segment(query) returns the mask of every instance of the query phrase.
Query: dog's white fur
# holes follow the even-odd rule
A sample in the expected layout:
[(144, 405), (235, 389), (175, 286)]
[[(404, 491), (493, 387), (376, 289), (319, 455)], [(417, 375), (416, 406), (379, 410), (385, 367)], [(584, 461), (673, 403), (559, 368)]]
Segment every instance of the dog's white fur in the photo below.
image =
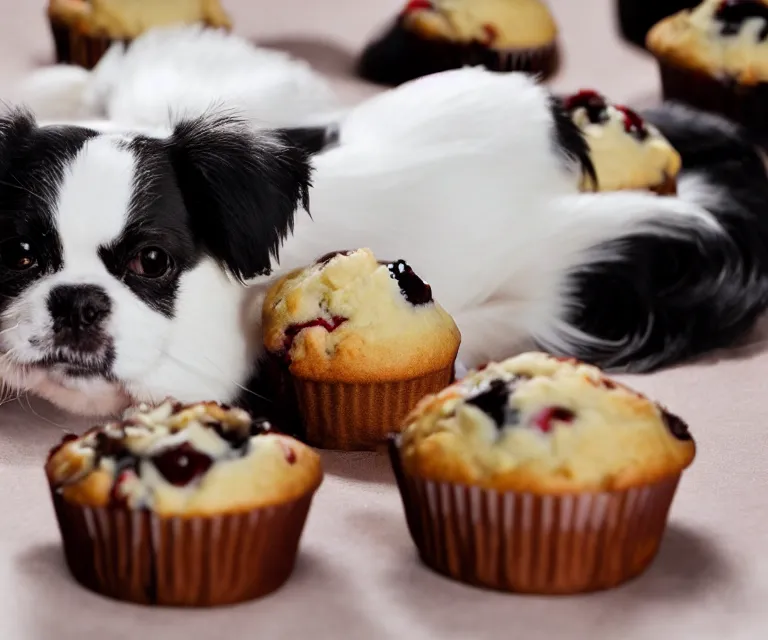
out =
[[(308, 263), (327, 251), (368, 245), (382, 258), (406, 258), (432, 285), (438, 300), (455, 316), (463, 335), (461, 359), (469, 365), (514, 354), (532, 338), (558, 347), (585, 338), (566, 324), (566, 274), (573, 266), (590, 262), (599, 243), (644, 231), (660, 234), (720, 233), (717, 224), (705, 210), (680, 200), (637, 193), (579, 195), (578, 176), (553, 145), (548, 93), (527, 76), (467, 68), (424, 78), (380, 95), (348, 111), (341, 122), (340, 145), (315, 157), (310, 217), (299, 211), (295, 230), (282, 247), (278, 272)], [(247, 291), (232, 282), (210, 261), (185, 276), (174, 321), (137, 311), (138, 301), (108, 281), (95, 255), (96, 243), (120, 227), (126, 213), (125, 188), (135, 173), (106, 141), (93, 141), (81, 155), (58, 202), (59, 227), (64, 229), (67, 267), (18, 301), (4, 327), (20, 324), (0, 337), (4, 349), (17, 349), (15, 335), (46, 321), (38, 302), (54, 282), (88, 280), (106, 285), (119, 306), (112, 329), (118, 344), (116, 371), (122, 383), (109, 386), (56, 379), (47, 373), (27, 373), (6, 364), (0, 375), (8, 384), (30, 390), (71, 411), (105, 413), (118, 409), (128, 399), (153, 401), (172, 394), (182, 400), (231, 399), (245, 380), (257, 350), (260, 296), (270, 280), (257, 280)], [(169, 124), (169, 112), (193, 117), (220, 103), (245, 113), (254, 125), (302, 125), (326, 116), (338, 106), (321, 79), (285, 56), (256, 50), (234, 37), (188, 29), (154, 32), (126, 51), (116, 47), (93, 73), (52, 68), (29, 80), (21, 96), (39, 112), (56, 119), (104, 118), (96, 126), (112, 130), (148, 129), (158, 136)]]
[(11, 98), (23, 102), (42, 120), (104, 120), (135, 128), (150, 128), (168, 124), (169, 119), (196, 115), (219, 104), (241, 112), (259, 127), (299, 125), (325, 118), (341, 108), (339, 101), (324, 78), (312, 71), (308, 64), (279, 51), (254, 47), (247, 40), (226, 32), (192, 26), (151, 31), (135, 41), (127, 52), (122, 44), (114, 44), (91, 73), (77, 66), (59, 65), (39, 70), (23, 82)]
[[(232, 396), (234, 382), (246, 379), (257, 355), (255, 333), (243, 331), (243, 287), (227, 276), (212, 259), (207, 259), (183, 276), (176, 304), (176, 315), (172, 320), (149, 308), (108, 271), (96, 252), (99, 246), (106, 246), (119, 237), (124, 228), (135, 175), (141, 168), (135, 166), (135, 158), (121, 143), (123, 136), (105, 135), (88, 141), (63, 179), (55, 204), (56, 227), (62, 244), (63, 269), (30, 287), (6, 309), (3, 320), (1, 377), (12, 388), (29, 390), (74, 413), (113, 414), (134, 400), (155, 402), (169, 396), (188, 401), (209, 397), (224, 399)], [(96, 378), (68, 377), (60, 366), (42, 368), (29, 366), (49, 353), (53, 322), (47, 307), (50, 291), (58, 285), (94, 284), (103, 287), (112, 303), (107, 330), (114, 340), (115, 360), (112, 370), (118, 381), (113, 383)]]

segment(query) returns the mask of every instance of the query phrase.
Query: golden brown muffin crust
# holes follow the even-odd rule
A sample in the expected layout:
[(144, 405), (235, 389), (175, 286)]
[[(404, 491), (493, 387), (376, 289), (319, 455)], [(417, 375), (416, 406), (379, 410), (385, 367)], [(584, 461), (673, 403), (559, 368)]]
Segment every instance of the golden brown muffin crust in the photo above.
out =
[(400, 441), (401, 464), (408, 473), (429, 480), (467, 484), (502, 491), (531, 492), (547, 494), (619, 490), (650, 483), (678, 474), (692, 462), (696, 448), (683, 422), (643, 396), (603, 376), (597, 368), (572, 361), (565, 361), (540, 353), (529, 353), (495, 364), (470, 375), (436, 395), (425, 398), (408, 417)]
[[(381, 264), (368, 248), (337, 254), (329, 259), (290, 273), (278, 281), (266, 294), (263, 309), (263, 343), (269, 352), (286, 357), (292, 374), (306, 379), (358, 383), (406, 380), (451, 367), (460, 345), (460, 333), (450, 315), (429, 295), (413, 304), (402, 291), (392, 269), (411, 269), (403, 261)], [(429, 288), (411, 271), (418, 282)]]
[(518, 48), (535, 48), (553, 45), (557, 35), (557, 28), (549, 9), (539, 0), (431, 0), (427, 2), (417, 0), (406, 5), (403, 14), (404, 25), (425, 38), (442, 39), (464, 44), (480, 42), (498, 50)]
[(177, 24), (187, 24), (202, 23), (212, 27), (231, 28), (231, 21), (218, 0), (50, 0), (48, 12), (52, 20), (67, 24), (86, 34), (107, 37), (114, 39), (134, 39), (149, 29)]
[[(724, 9), (730, 13), (728, 20), (721, 18), (724, 5), (723, 0), (706, 0), (692, 10), (684, 10), (666, 18), (655, 25), (647, 35), (647, 45), (650, 51), (664, 62), (687, 69), (698, 71), (716, 78), (732, 78), (742, 85), (752, 85), (768, 81), (768, 40), (764, 34), (768, 34), (768, 3), (764, 0), (754, 0), (754, 16), (745, 18), (751, 11)], [(744, 19), (734, 20), (737, 11)]]

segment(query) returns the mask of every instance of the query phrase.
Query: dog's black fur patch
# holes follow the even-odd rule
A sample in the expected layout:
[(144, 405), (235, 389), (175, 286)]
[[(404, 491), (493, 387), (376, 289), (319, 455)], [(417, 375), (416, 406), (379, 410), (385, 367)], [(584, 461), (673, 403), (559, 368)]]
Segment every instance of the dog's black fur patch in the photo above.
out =
[(235, 405), (246, 409), (252, 416), (267, 419), (277, 431), (296, 437), (303, 438), (305, 434), (295, 395), (286, 366), (274, 355), (266, 354), (258, 360), (251, 376), (234, 402)]
[[(173, 316), (179, 276), (198, 262), (205, 253), (211, 254), (238, 278), (245, 279), (269, 271), (271, 258), (277, 255), (277, 248), (292, 226), (294, 213), (299, 204), (307, 207), (309, 176), (308, 150), (297, 145), (303, 143), (307, 147), (317, 144), (322, 129), (256, 134), (238, 119), (226, 116), (204, 117), (179, 123), (168, 140), (139, 136), (125, 144), (136, 157), (137, 172), (125, 231), (118, 240), (100, 249), (100, 256), (111, 273), (120, 278), (149, 306), (169, 317)], [(136, 276), (126, 269), (127, 264), (140, 250), (157, 247), (170, 256), (173, 266), (166, 275), (155, 279)]]
[(601, 341), (596, 343), (578, 341), (570, 354), (606, 368), (633, 371), (647, 371), (729, 345), (749, 330), (768, 305), (768, 179), (763, 162), (742, 129), (720, 118), (676, 105), (669, 104), (643, 115), (660, 129), (682, 156), (682, 170), (679, 178), (680, 198), (691, 198), (712, 213), (725, 231), (725, 235), (693, 236), (689, 240), (642, 235), (604, 248), (616, 257), (589, 265), (572, 275), (573, 295), (578, 304), (569, 320), (574, 326)]
[(292, 143), (287, 134), (278, 131), (263, 136), (252, 131), (246, 122), (227, 116), (213, 116), (186, 121), (177, 125), (166, 147), (189, 217), (189, 224), (196, 237), (205, 244), (207, 251), (235, 276), (243, 280), (270, 272), (272, 259), (278, 259), (279, 246), (293, 228), (294, 213), (299, 205), (308, 210), (311, 173), (308, 152)]
[(557, 152), (563, 154), (569, 164), (575, 164), (579, 167), (583, 175), (588, 178), (596, 189), (598, 184), (596, 172), (591, 158), (588, 144), (581, 129), (575, 124), (564, 107), (563, 100), (553, 95), (550, 99), (550, 109), (554, 122), (553, 143)]
[[(146, 305), (167, 317), (173, 317), (180, 275), (197, 264), (203, 254), (202, 244), (197, 242), (188, 224), (188, 217), (181, 192), (163, 140), (139, 136), (127, 143), (126, 148), (134, 154), (136, 171), (134, 178), (126, 223), (121, 235), (109, 244), (99, 248), (98, 252), (108, 271), (134, 292)], [(141, 251), (150, 248), (156, 248), (167, 254), (171, 261), (171, 269), (161, 277), (147, 278), (129, 271), (128, 265)]]
[(286, 128), (278, 130), (278, 134), (280, 135), (292, 145), (311, 155), (321, 152), (327, 148), (336, 144), (338, 140), (338, 126), (330, 126)]
[[(53, 209), (64, 175), (65, 169), (89, 139), (97, 135), (95, 131), (79, 127), (54, 127), (38, 128), (33, 117), (23, 110), (14, 110), (0, 116), (0, 312), (26, 288), (45, 275), (58, 271), (62, 265), (61, 245), (55, 226)], [(34, 259), (34, 264), (25, 269), (8, 268), (8, 261), (19, 254), (21, 245)]]

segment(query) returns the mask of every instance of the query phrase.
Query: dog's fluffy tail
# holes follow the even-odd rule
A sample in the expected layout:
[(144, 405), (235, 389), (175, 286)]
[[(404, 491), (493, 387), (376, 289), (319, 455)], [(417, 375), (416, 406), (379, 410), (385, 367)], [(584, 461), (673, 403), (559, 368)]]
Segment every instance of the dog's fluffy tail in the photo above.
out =
[(61, 64), (41, 69), (35, 72), (20, 85), (12, 96), (14, 102), (22, 103), (35, 114), (40, 121), (78, 121), (99, 118), (97, 105), (92, 103), (89, 97), (91, 73), (82, 67)]
[[(668, 228), (664, 220), (628, 239), (615, 239), (589, 250), (582, 265), (571, 270), (567, 287), (569, 305), (561, 319), (536, 336), (541, 344), (558, 353), (573, 355), (609, 368), (633, 371), (646, 371), (729, 345), (750, 328), (768, 304), (768, 181), (763, 161), (740, 129), (716, 116), (706, 115), (672, 103), (647, 114), (647, 118), (659, 128), (681, 154), (683, 167), (678, 186), (679, 198), (658, 198), (659, 203), (693, 204), (706, 209), (722, 230), (718, 233), (694, 233), (684, 227)], [(624, 215), (624, 210), (616, 209), (615, 215)]]
[(224, 105), (248, 118), (255, 127), (301, 126), (327, 120), (341, 108), (326, 80), (306, 63), (280, 51), (255, 47), (245, 39), (221, 31), (192, 26), (151, 29), (127, 46), (115, 43), (91, 72), (63, 65), (45, 68), (33, 74), (19, 86), (14, 97), (16, 101), (26, 104), (40, 120), (58, 120), (104, 119), (130, 127), (161, 127), (180, 117), (198, 117), (216, 105)]
[(312, 217), (298, 216), (296, 230), (280, 254), (283, 268), (297, 267), (330, 250), (366, 246), (384, 258), (406, 258), (431, 281), (440, 300), (450, 309), (460, 309), (488, 298), (515, 268), (515, 251), (524, 243), (525, 230), (547, 226), (539, 214), (554, 193), (572, 193), (579, 180), (572, 163), (555, 151), (555, 134), (548, 92), (523, 74), (496, 74), (472, 67), (423, 78), (372, 98), (352, 110), (340, 125), (337, 143), (313, 159), (315, 169), (310, 200)]
[(338, 143), (315, 157), (314, 185), (310, 198), (312, 217), (298, 216), (295, 232), (281, 251), (281, 267), (287, 269), (300, 266), (329, 251), (368, 245), (382, 259), (406, 258), (431, 284), (439, 302), (453, 313), (463, 333), (462, 357), (469, 365), (513, 354), (528, 337), (554, 343), (569, 316), (575, 288), (573, 274), (602, 256), (602, 248), (615, 241), (633, 242), (637, 236), (702, 239), (723, 234), (716, 220), (698, 204), (641, 193), (579, 194), (579, 165), (585, 154), (584, 141), (545, 89), (523, 74), (498, 74), (467, 68), (419, 79), (371, 99), (351, 111), (339, 127)]
[(361, 105), (347, 116), (338, 134), (339, 146), (317, 157), (316, 188), (312, 197), (315, 224), (291, 240), (293, 254), (306, 260), (333, 248), (369, 245), (384, 257), (407, 257), (431, 281), (440, 301), (455, 315), (463, 334), (462, 356), (469, 365), (504, 357), (532, 345), (616, 370), (647, 371), (729, 345), (749, 330), (768, 305), (768, 183), (764, 162), (742, 131), (724, 120), (672, 104), (646, 115), (681, 153), (683, 164), (676, 198), (638, 192), (580, 194), (570, 158), (584, 163), (576, 132), (559, 115), (558, 105), (530, 80), (517, 74), (499, 75), (468, 68), (414, 81)]

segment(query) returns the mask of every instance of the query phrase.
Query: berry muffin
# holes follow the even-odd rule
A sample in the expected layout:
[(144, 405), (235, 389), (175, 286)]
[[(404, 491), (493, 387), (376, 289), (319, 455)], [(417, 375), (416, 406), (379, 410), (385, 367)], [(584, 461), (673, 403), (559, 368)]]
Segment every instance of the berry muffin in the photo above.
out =
[(145, 604), (207, 606), (239, 602), (260, 596), (279, 588), (291, 574), (311, 500), (323, 477), (318, 454), (294, 439), (271, 432), (269, 423), (252, 419), (246, 412), (214, 403), (183, 405), (169, 401), (153, 408), (143, 406), (126, 413), (123, 420), (89, 430), (82, 436), (69, 435), (49, 454), (46, 469), (69, 569), (77, 581), (93, 591), (118, 599)]
[(748, 127), (765, 142), (768, 126), (765, 113), (768, 108), (768, 0), (706, 0), (692, 10), (682, 11), (659, 22), (648, 34), (647, 47), (659, 60), (664, 98), (681, 101), (702, 109), (720, 113)]
[(230, 20), (218, 0), (49, 0), (48, 16), (54, 38), (57, 62), (79, 65), (89, 69), (93, 67), (114, 41), (129, 42), (151, 28), (169, 26), (177, 24), (193, 24), (200, 23), (216, 28), (231, 28)]
[(581, 187), (583, 191), (612, 191), (630, 189), (650, 190), (662, 195), (676, 194), (676, 179), (681, 167), (681, 157), (657, 128), (643, 120), (637, 113), (625, 106), (611, 104), (600, 94), (591, 90), (583, 90), (566, 98), (563, 103), (572, 120), (582, 131), (588, 144), (597, 179), (596, 186), (590, 175), (583, 176)]
[(685, 9), (689, 9), (698, 5), (702, 0), (616, 0), (618, 21), (621, 34), (626, 40), (639, 47), (644, 48), (647, 34), (654, 25), (664, 18)]
[(521, 71), (539, 74), (544, 77), (551, 75), (557, 67), (557, 29), (554, 19), (542, 0), (410, 0), (386, 32), (366, 47), (359, 62), (359, 72), (362, 77), (381, 84), (395, 85), (429, 74), (462, 67), (482, 65), (495, 71)]
[(264, 345), (269, 354), (283, 362), (295, 393), (306, 440), (316, 446), (339, 449), (370, 449), (386, 441), (386, 437), (425, 394), (436, 392), (452, 380), (460, 339), (459, 331), (450, 315), (434, 300), (431, 289), (404, 260), (380, 263), (369, 249), (328, 254), (307, 268), (292, 272), (277, 282), (266, 295), (263, 307)]
[(530, 353), (489, 365), (421, 402), (406, 419), (404, 431), (390, 439), (390, 451), (411, 535), (425, 563), (439, 572), (468, 583), (505, 590), (538, 593), (571, 593), (612, 587), (642, 572), (656, 555), (665, 527), (668, 513), (681, 473), (694, 460), (695, 446), (684, 422), (639, 394), (607, 378), (595, 367), (538, 353)]

